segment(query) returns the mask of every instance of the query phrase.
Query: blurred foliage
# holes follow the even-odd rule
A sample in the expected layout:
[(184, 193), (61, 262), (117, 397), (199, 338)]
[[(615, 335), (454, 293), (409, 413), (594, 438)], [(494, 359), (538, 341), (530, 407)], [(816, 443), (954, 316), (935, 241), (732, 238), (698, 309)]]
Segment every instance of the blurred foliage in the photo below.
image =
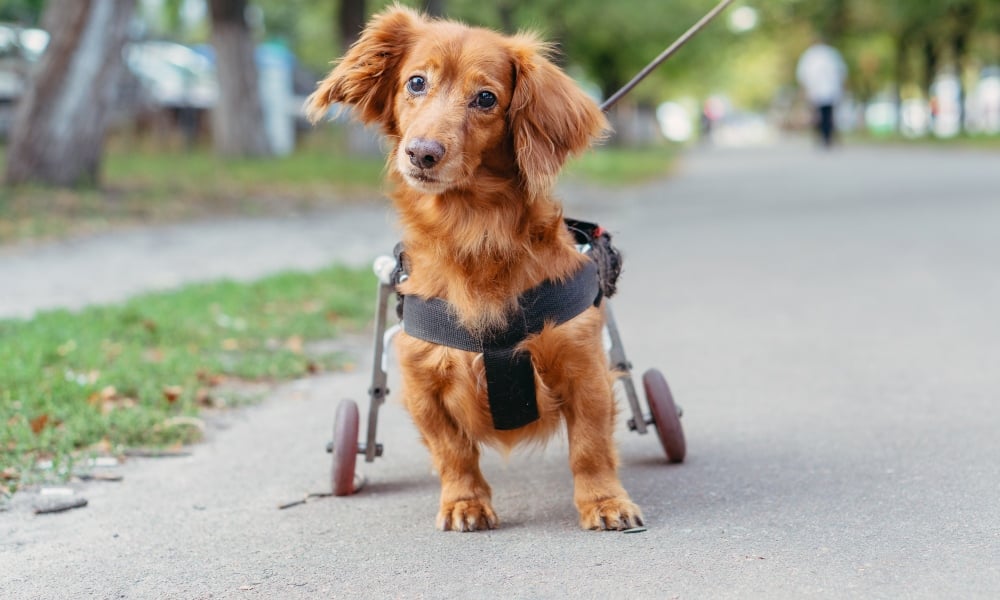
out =
[[(933, 70), (948, 69), (972, 76), (982, 66), (1000, 63), (1000, 0), (888, 0), (874, 3), (866, 0), (744, 0), (736, 3), (634, 91), (630, 100), (646, 104), (683, 96), (702, 98), (712, 93), (726, 92), (736, 104), (752, 108), (765, 108), (782, 88), (794, 85), (794, 67), (800, 53), (819, 36), (841, 49), (850, 68), (850, 87), (862, 100), (898, 87), (904, 95), (927, 94), (929, 61)], [(613, 2), (590, 0), (502, 0), (492, 4), (468, 0), (446, 0), (442, 3), (445, 16), (510, 32), (526, 29), (538, 31), (544, 38), (557, 43), (568, 68), (575, 76), (592, 81), (607, 97), (716, 4), (713, 0), (675, 0), (667, 4), (656, 0), (620, 0)], [(265, 35), (285, 39), (308, 67), (321, 72), (340, 51), (335, 20), (337, 0), (254, 0), (264, 14)], [(727, 25), (730, 15), (742, 5), (757, 11), (757, 26), (739, 34)], [(390, 0), (368, 1), (369, 12), (381, 10)], [(412, 0), (403, 3), (420, 8), (424, 2)]]
[(31, 26), (35, 26), (39, 24), (40, 19), (45, 0), (4, 0), (0, 5), (0, 21), (13, 22)]
[[(842, 51), (850, 69), (850, 87), (862, 100), (897, 88), (904, 97), (926, 93), (934, 74), (947, 69), (972, 79), (981, 67), (1000, 63), (1000, 0), (766, 0), (740, 0), (632, 93), (630, 100), (646, 104), (679, 97), (701, 98), (720, 91), (729, 95), (736, 104), (751, 108), (765, 108), (782, 89), (794, 85), (794, 64), (803, 50), (820, 35)], [(499, 0), (491, 4), (470, 0), (440, 0), (434, 3), (446, 16), (511, 32), (528, 28), (557, 43), (568, 68), (577, 77), (591, 81), (607, 97), (714, 5), (716, 0), (676, 0), (666, 3), (656, 0)], [(284, 41), (306, 67), (319, 75), (340, 53), (341, 43), (337, 19), (341, 0), (250, 0), (261, 39)], [(151, 35), (189, 42), (206, 42), (208, 28), (181, 17), (199, 0), (142, 0)], [(4, 0), (0, 18), (27, 21), (35, 20), (44, 0)], [(753, 8), (759, 17), (756, 27), (738, 34), (727, 21), (739, 7)], [(393, 0), (367, 0), (368, 13), (380, 11)], [(401, 3), (423, 9), (424, 0), (405, 0)]]

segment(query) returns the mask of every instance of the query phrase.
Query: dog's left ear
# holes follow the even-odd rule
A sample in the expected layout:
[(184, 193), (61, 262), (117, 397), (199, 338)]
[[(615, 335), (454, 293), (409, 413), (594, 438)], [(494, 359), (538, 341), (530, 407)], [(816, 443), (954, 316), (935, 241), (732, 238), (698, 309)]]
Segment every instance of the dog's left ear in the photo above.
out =
[(585, 150), (593, 141), (602, 137), (610, 128), (606, 118), (594, 101), (584, 93), (574, 81), (548, 60), (549, 48), (531, 35), (522, 34), (513, 38), (512, 47), (515, 78), (515, 86), (508, 114), (508, 122), (513, 138), (516, 158), (524, 186), (530, 199), (549, 192), (568, 156)]
[(333, 103), (341, 103), (356, 108), (356, 118), (365, 123), (380, 123), (388, 134), (393, 134), (395, 129), (393, 103), (399, 79), (398, 68), (413, 42), (423, 21), (419, 14), (407, 8), (396, 5), (373, 17), (358, 40), (306, 101), (305, 109), (309, 118), (314, 123), (324, 118)]

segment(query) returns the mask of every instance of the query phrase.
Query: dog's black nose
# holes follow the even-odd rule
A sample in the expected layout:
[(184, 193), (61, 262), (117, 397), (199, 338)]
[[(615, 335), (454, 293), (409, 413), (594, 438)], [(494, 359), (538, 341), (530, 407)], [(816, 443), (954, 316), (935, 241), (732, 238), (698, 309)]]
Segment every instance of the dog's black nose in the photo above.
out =
[(422, 138), (415, 138), (408, 143), (406, 147), (406, 152), (411, 163), (415, 166), (421, 169), (428, 169), (433, 167), (441, 161), (445, 152), (444, 147), (439, 143), (435, 141)]

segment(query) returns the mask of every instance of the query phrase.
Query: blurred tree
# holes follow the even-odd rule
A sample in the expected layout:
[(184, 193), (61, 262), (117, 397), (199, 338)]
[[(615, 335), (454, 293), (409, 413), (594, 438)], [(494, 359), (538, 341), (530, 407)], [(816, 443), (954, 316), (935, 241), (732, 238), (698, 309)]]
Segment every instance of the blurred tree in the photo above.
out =
[(441, 17), (445, 16), (445, 4), (444, 0), (424, 0), (423, 5), (423, 11), (427, 14), (434, 17)]
[(10, 184), (37, 182), (59, 186), (94, 185), (98, 184), (105, 139), (121, 79), (125, 72), (122, 53), (136, 0), (49, 0), (41, 24), (51, 33), (51, 41), (39, 64), (17, 109), (8, 147), (5, 181)]
[(366, 21), (365, 0), (339, 0), (340, 4), (339, 19), (340, 37), (342, 44), (342, 49), (345, 50), (353, 44), (358, 39)]
[(0, 21), (8, 21), (33, 26), (37, 25), (41, 17), (44, 3), (44, 0), (5, 0), (0, 7)]
[(955, 70), (958, 75), (958, 97), (959, 119), (960, 126), (964, 129), (966, 124), (966, 93), (963, 74), (967, 65), (969, 47), (981, 3), (973, 0), (961, 0), (952, 2), (948, 8), (948, 23), (949, 35)]
[(213, 140), (216, 152), (224, 156), (265, 156), (273, 154), (265, 132), (259, 92), (254, 43), (246, 17), (247, 0), (210, 0), (209, 6), (212, 25), (211, 41), (215, 50), (219, 89), (219, 101), (213, 113)]

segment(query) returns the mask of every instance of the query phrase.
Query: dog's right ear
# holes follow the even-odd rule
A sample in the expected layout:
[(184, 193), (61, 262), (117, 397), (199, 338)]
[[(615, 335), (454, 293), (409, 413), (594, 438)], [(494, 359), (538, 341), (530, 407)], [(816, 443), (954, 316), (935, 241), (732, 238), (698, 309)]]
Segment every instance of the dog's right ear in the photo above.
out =
[(411, 9), (395, 6), (373, 17), (357, 41), (323, 81), (319, 82), (317, 90), (307, 98), (305, 107), (308, 118), (314, 123), (324, 118), (333, 103), (341, 103), (355, 108), (357, 118), (365, 123), (380, 123), (386, 132), (392, 134), (395, 128), (393, 102), (399, 83), (398, 70), (423, 21), (422, 17)]

